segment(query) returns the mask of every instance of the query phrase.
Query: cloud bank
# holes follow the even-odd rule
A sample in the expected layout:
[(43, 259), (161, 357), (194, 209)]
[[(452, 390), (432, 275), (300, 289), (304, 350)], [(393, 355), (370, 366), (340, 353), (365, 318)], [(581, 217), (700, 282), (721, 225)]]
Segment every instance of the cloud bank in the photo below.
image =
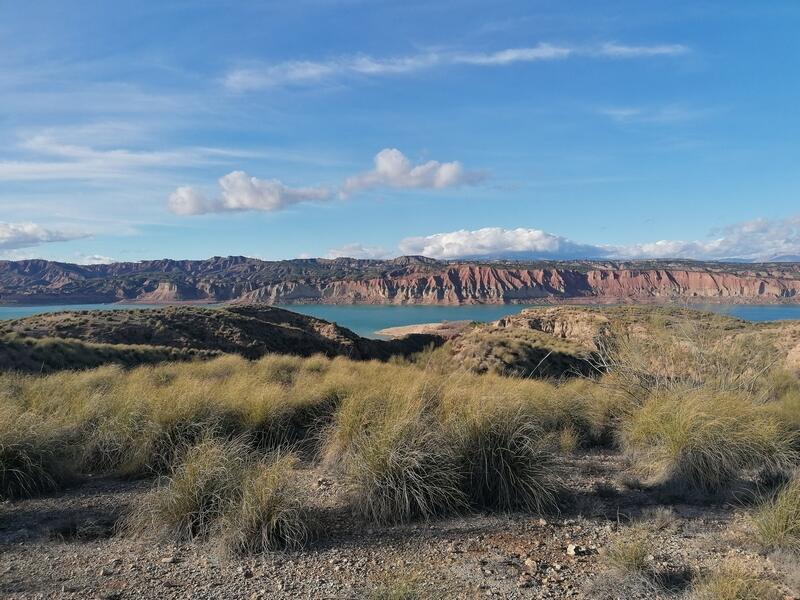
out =
[(276, 179), (264, 180), (253, 177), (242, 171), (234, 171), (219, 179), (220, 195), (212, 198), (192, 186), (179, 187), (168, 198), (168, 208), (172, 213), (183, 216), (225, 212), (249, 211), (275, 212), (299, 203), (310, 202), (324, 202), (337, 197), (346, 197), (354, 193), (377, 187), (442, 189), (478, 183), (486, 176), (483, 172), (467, 171), (459, 161), (441, 163), (434, 160), (415, 166), (400, 150), (388, 148), (381, 151), (374, 157), (374, 169), (346, 179), (337, 192), (325, 186), (301, 187), (290, 187)]
[(88, 237), (87, 233), (69, 232), (48, 229), (34, 223), (16, 223), (0, 222), (0, 250), (9, 250), (41, 245), (47, 243), (68, 241)]
[(747, 261), (770, 260), (800, 260), (800, 214), (782, 219), (759, 219), (734, 224), (712, 233), (711, 240), (665, 240), (627, 245), (584, 244), (542, 230), (525, 228), (508, 229), (492, 227), (475, 230), (461, 230), (424, 236), (404, 238), (398, 246), (403, 254), (418, 254), (441, 259), (472, 258), (520, 258), (564, 259), (585, 258), (629, 259), (668, 258), (708, 260), (738, 260)]
[(541, 43), (530, 47), (510, 48), (492, 52), (430, 51), (400, 57), (378, 58), (363, 54), (320, 61), (294, 60), (271, 64), (264, 64), (233, 69), (224, 76), (223, 83), (228, 89), (235, 92), (245, 92), (279, 87), (311, 85), (351, 77), (372, 77), (410, 74), (435, 68), (460, 65), (490, 67), (532, 62), (562, 60), (574, 56), (593, 58), (628, 59), (679, 55), (689, 52), (689, 47), (679, 44), (633, 46), (614, 43), (606, 43), (599, 46), (570, 46)]
[(598, 256), (599, 249), (595, 246), (576, 243), (564, 237), (548, 233), (541, 230), (524, 228), (506, 229), (495, 227), (488, 227), (476, 230), (462, 230), (419, 237), (409, 237), (401, 241), (399, 246), (402, 254), (417, 254), (440, 259), (488, 257), (521, 258), (529, 257), (550, 258), (577, 258), (589, 256)]

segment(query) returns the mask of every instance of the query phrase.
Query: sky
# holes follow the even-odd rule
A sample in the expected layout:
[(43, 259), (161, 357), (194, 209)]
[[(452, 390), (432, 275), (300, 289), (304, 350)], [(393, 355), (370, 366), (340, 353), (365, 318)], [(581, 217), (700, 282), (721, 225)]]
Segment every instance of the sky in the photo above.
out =
[(79, 263), (242, 255), (271, 260), (305, 257), (381, 258), (410, 253), (449, 259), (470, 257), (767, 259), (800, 255), (800, 4), (795, 0), (644, 1), (444, 0), (300, 0), (286, 1), (144, 0), (137, 2), (0, 0), (0, 259), (44, 258)]

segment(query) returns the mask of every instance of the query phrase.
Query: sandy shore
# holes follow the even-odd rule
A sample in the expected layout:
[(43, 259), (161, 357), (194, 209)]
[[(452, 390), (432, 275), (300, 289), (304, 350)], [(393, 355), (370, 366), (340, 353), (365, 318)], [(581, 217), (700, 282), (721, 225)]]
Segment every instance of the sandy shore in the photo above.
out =
[(431, 323), (417, 324), (405, 326), (392, 327), (379, 330), (374, 333), (380, 336), (390, 338), (398, 338), (412, 334), (427, 334), (438, 335), (444, 337), (452, 337), (462, 332), (472, 322), (465, 320), (463, 321), (450, 321)]

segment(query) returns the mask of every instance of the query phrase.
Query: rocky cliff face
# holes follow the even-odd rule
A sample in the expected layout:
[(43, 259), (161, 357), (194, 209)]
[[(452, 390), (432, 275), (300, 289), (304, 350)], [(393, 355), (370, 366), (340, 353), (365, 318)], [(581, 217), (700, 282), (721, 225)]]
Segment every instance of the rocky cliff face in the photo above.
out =
[(800, 301), (800, 264), (737, 265), (721, 263), (686, 263), (663, 261), (618, 263), (596, 262), (507, 263), (442, 262), (420, 257), (402, 257), (388, 261), (341, 259), (309, 259), (271, 262), (241, 257), (216, 258), (203, 261), (151, 261), (84, 266), (36, 260), (0, 263), (0, 303), (64, 303), (128, 301), (154, 303), (185, 301), (223, 302), (227, 301), (284, 304), (315, 302), (337, 304), (464, 304), (530, 302), (546, 300), (604, 302), (663, 302), (675, 300), (763, 302)]

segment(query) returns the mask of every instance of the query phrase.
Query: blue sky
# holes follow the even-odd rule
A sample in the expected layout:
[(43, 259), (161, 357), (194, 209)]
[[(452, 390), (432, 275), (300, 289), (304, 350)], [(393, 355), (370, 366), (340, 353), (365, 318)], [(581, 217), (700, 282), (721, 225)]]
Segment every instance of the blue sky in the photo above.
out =
[(690, 2), (420, 1), (297, 0), (292, 2), (151, 1), (134, 3), (0, 0), (0, 258), (41, 257), (78, 262), (240, 254), (270, 259), (347, 255), (363, 257), (417, 253), (446, 258), (469, 256), (560, 256), (755, 258), (800, 254), (800, 5), (795, 0)]

